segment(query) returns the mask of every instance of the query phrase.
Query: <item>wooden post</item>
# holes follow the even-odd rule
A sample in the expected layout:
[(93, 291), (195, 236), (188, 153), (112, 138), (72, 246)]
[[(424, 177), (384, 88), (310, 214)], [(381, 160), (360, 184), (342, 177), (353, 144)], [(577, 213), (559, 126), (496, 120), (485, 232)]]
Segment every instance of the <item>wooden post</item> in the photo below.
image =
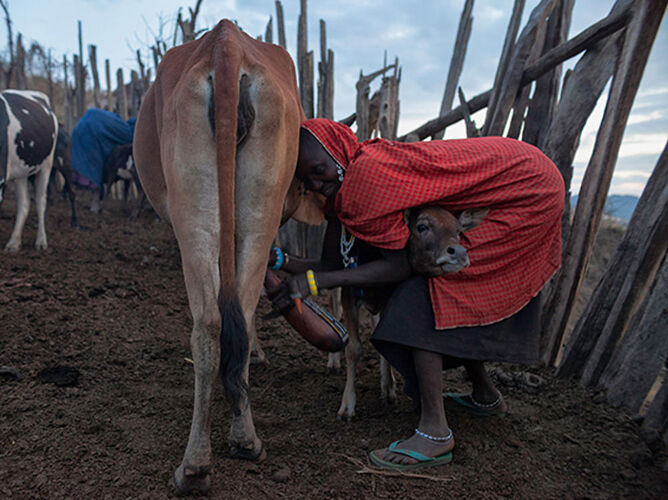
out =
[(503, 134), (506, 123), (517, 94), (521, 87), (521, 81), (525, 66), (533, 52), (536, 40), (540, 40), (539, 32), (543, 29), (546, 17), (551, 14), (557, 0), (542, 0), (532, 12), (530, 17), (515, 45), (506, 71), (498, 87), (493, 90), (493, 101), (488, 112), (482, 135), (494, 136)]
[(464, 94), (460, 86), (458, 89), (458, 95), (462, 112), (464, 119), (467, 134), (467, 138), (478, 137), (480, 136), (480, 130), (477, 129), (475, 122), (471, 119), (469, 107)]
[(307, 41), (306, 12), (305, 14), (306, 6), (306, 0), (300, 0), (300, 4), (301, 10), (298, 18), (297, 47), (297, 61), (298, 81), (301, 101), (303, 107), (304, 99), (304, 70), (303, 65), (307, 50)]
[[(586, 29), (565, 43), (557, 47), (538, 59), (535, 63), (529, 65), (523, 72), (520, 85), (523, 86), (537, 79), (555, 66), (585, 50), (589, 50), (601, 40), (625, 27), (629, 20), (631, 8), (634, 0), (618, 0), (613, 11), (610, 15)], [(457, 108), (443, 116), (432, 119), (404, 136), (399, 137), (398, 141), (404, 141), (409, 134), (416, 134), (421, 140), (433, 134), (439, 130), (455, 123), (463, 118), (461, 110)], [(474, 113), (489, 105), (493, 88), (474, 97), (469, 101), (470, 111)], [(488, 108), (487, 116), (490, 116), (491, 112)], [(348, 119), (355, 119), (353, 115)]]
[(314, 53), (312, 50), (307, 52), (304, 64), (305, 75), (304, 80), (304, 97), (303, 106), (306, 118), (311, 118), (315, 117), (314, 110)]
[(271, 15), (267, 24), (265, 32), (264, 41), (267, 43), (273, 43), (273, 21)]
[(645, 398), (668, 359), (668, 307), (668, 260), (665, 259), (657, 275), (651, 291), (646, 298), (643, 305), (635, 316), (627, 334), (625, 335), (601, 378), (602, 383), (606, 387), (608, 401), (614, 406), (622, 405), (634, 413), (638, 413)]
[(391, 140), (395, 140), (397, 127), (399, 103), (398, 96), (399, 78), (398, 63), (398, 58), (395, 58), (394, 69), (394, 75), (387, 77), (383, 77), (383, 82), (381, 86), (378, 119), (378, 129), (381, 137)]
[(327, 45), (326, 44), (326, 24), (324, 20), (320, 19), (319, 23), (320, 29), (320, 61), (318, 64), (318, 69), (317, 98), (318, 96), (317, 105), (317, 117), (324, 117), (325, 113), (324, 108), (326, 104), (326, 87), (327, 83), (326, 78), (327, 77), (326, 70)]
[(396, 66), (390, 65), (381, 69), (366, 76), (360, 70), (360, 76), (356, 86), (357, 91), (356, 108), (356, 113), (357, 129), (356, 133), (358, 140), (362, 141), (368, 139), (372, 131), (369, 122), (369, 103), (370, 83), (377, 77)]
[(131, 70), (130, 93), (130, 105), (129, 116), (134, 118), (137, 114), (140, 106), (142, 91), (142, 82), (140, 81), (138, 73), (134, 70)]
[(623, 48), (616, 68), (604, 116), (598, 132), (595, 146), (582, 183), (570, 237), (565, 252), (561, 272), (554, 283), (554, 292), (546, 310), (544, 325), (543, 359), (550, 364), (554, 363), (566, 331), (567, 325), (591, 251), (600, 220), (629, 112), (639, 85), (647, 59), (666, 6), (666, 0), (639, 0), (634, 3), (633, 16), (626, 30)]
[[(561, 78), (561, 65), (558, 65), (537, 80), (534, 93), (528, 110), (523, 132), (522, 140), (541, 148), (544, 144), (549, 126), (555, 114), (558, 94)], [(568, 37), (574, 0), (562, 0), (548, 20), (545, 41), (543, 48), (543, 54), (564, 43)]]
[(89, 58), (93, 79), (94, 88), (93, 89), (93, 98), (95, 108), (100, 108), (100, 85), (98, 71), (97, 67), (96, 52), (96, 46), (91, 44), (89, 47)]
[(85, 97), (86, 89), (86, 73), (84, 65), (82, 31), (82, 23), (79, 19), (78, 24), (78, 38), (79, 50), (78, 65), (75, 61), (75, 70), (78, 74), (76, 93), (76, 105), (77, 121), (82, 117), (86, 109)]
[(123, 120), (128, 120), (128, 111), (123, 72), (123, 71), (120, 67), (117, 71), (117, 81), (116, 102), (117, 112)]
[[(459, 79), (462, 71), (468, 43), (472, 27), (473, 18), (471, 14), (474, 4), (474, 0), (466, 0), (464, 8), (461, 15), (457, 34), (449, 69), (444, 93), (439, 114), (440, 117), (451, 110)], [(432, 139), (438, 140), (443, 138), (445, 129), (433, 134)]]
[[(506, 73), (515, 44), (521, 21), (525, 0), (515, 0), (505, 37), (502, 51), (496, 71), (495, 78), (490, 97), (487, 114), (490, 118), (493, 112), (502, 81)], [(482, 130), (483, 135), (487, 135), (485, 129), (485, 124)]]
[(14, 77), (15, 83), (14, 88), (21, 90), (27, 89), (27, 81), (25, 71), (25, 50), (22, 39), (22, 34), (18, 33), (17, 37), (16, 48), (15, 69), (14, 73)]
[(313, 79), (313, 51), (308, 51), (307, 34), (307, 0), (300, 0), (301, 9), (298, 24), (298, 46), (297, 61), (299, 73), (299, 83), (300, 97), (306, 118), (314, 118)]
[(189, 7), (190, 19), (184, 20), (179, 9), (176, 26), (181, 29), (182, 35), (182, 42), (185, 43), (196, 39), (198, 32), (195, 28), (196, 24), (196, 20), (201, 6), (202, 0), (197, 0), (194, 10)]
[(8, 6), (6, 2), (0, 2), (0, 5), (5, 14), (5, 18), (7, 33), (8, 44), (9, 60), (8, 68), (5, 72), (4, 88), (12, 88), (12, 76), (15, 66), (15, 55), (13, 35), (12, 27), (12, 23), (8, 9)]
[(543, 151), (555, 164), (561, 172), (565, 185), (565, 198), (564, 213), (562, 217), (562, 240), (564, 247), (570, 232), (570, 190), (573, 168), (573, 162), (580, 140), (581, 133), (595, 106), (606, 84), (612, 76), (623, 38), (621, 31), (599, 42), (585, 53), (565, 79), (560, 101), (555, 116), (547, 133)]
[(276, 0), (275, 4), (276, 6), (277, 24), (278, 38), (279, 44), (282, 48), (287, 49), (285, 32), (284, 17), (282, 5), (280, 1)]
[(318, 65), (319, 78), (318, 81), (318, 95), (317, 116), (326, 118), (333, 119), (333, 106), (334, 84), (333, 61), (333, 51), (327, 49), (326, 38), (326, 23), (321, 18), (320, 23), (320, 55), (321, 59)]
[[(507, 133), (507, 137), (515, 138), (519, 137), (520, 130), (524, 122), (526, 109), (529, 102), (529, 94), (532, 85), (527, 85), (523, 87), (520, 86), (519, 92), (516, 96), (513, 105), (512, 111), (513, 113), (510, 125)], [(532, 47), (526, 61), (527, 66), (537, 59), (543, 50), (546, 39), (547, 30), (545, 24), (543, 23), (537, 27)], [(537, 94), (534, 91), (534, 96)]]
[(68, 78), (68, 63), (67, 56), (63, 56), (63, 69), (64, 73), (63, 80), (63, 99), (64, 119), (64, 123), (66, 131), (71, 134), (73, 127), (73, 115), (72, 104), (70, 100), (70, 88)]
[(160, 55), (159, 50), (156, 46), (152, 46), (151, 48), (153, 57), (154, 66), (157, 76), (157, 72), (160, 60)]
[(74, 116), (75, 124), (81, 118), (80, 109), (81, 77), (80, 65), (79, 56), (74, 53), (73, 60), (74, 84), (74, 90), (73, 88), (74, 96)]
[[(398, 137), (398, 141), (406, 142), (409, 136), (413, 136), (411, 142), (415, 142), (415, 138), (422, 140), (432, 135), (439, 130), (458, 122), (464, 118), (461, 107), (460, 106), (450, 111), (443, 116), (432, 119), (408, 133), (402, 136)], [(473, 97), (468, 103), (470, 113), (474, 113), (485, 108), (488, 104), (491, 93), (491, 89), (484, 92)]]
[(511, 121), (507, 131), (506, 136), (510, 138), (518, 139), (524, 122), (526, 109), (529, 102), (529, 96), (532, 84), (522, 87), (513, 105)]
[[(668, 446), (668, 377), (665, 372), (668, 372), (668, 366), (663, 367), (664, 377), (663, 381), (654, 399), (650, 404), (645, 414), (641, 429), (644, 437), (651, 445)], [(668, 459), (664, 464), (664, 471), (668, 466)]]
[(107, 101), (106, 104), (105, 109), (109, 110), (113, 110), (112, 99), (111, 75), (110, 66), (110, 60), (105, 58), (105, 71), (106, 89), (107, 87), (106, 96)]
[(51, 106), (55, 109), (56, 106), (55, 101), (55, 92), (53, 78), (53, 72), (54, 64), (52, 60), (52, 51), (50, 48), (47, 52), (47, 58), (46, 65), (48, 84), (48, 95)]
[(597, 286), (585, 310), (568, 340), (558, 372), (562, 376), (582, 375), (585, 386), (596, 384), (615, 347), (624, 334), (631, 318), (644, 298), (668, 247), (668, 146), (664, 150), (645, 188), (627, 228), (623, 239), (609, 265), (607, 272)]

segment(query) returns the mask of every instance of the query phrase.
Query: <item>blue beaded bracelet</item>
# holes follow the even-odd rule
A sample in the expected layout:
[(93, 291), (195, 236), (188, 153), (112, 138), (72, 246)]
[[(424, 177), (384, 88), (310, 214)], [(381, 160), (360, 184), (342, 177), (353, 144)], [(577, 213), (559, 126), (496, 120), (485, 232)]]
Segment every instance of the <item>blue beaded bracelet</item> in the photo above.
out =
[(284, 259), (284, 254), (280, 248), (276, 247), (274, 247), (274, 249), (276, 253), (276, 262), (271, 267), (272, 270), (280, 270), (283, 266), (285, 258)]

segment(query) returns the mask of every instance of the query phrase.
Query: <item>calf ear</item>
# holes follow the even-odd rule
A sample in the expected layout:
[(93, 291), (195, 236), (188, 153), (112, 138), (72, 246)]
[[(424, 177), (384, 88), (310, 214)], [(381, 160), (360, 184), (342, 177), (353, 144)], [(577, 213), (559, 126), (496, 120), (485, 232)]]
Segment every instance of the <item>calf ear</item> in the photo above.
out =
[(405, 209), (403, 212), (403, 222), (404, 222), (406, 226), (410, 227), (410, 217), (411, 209)]
[(489, 212), (489, 208), (476, 208), (474, 209), (468, 209), (462, 212), (459, 216), (459, 221), (462, 227), (462, 231), (467, 231), (476, 227), (482, 222), (484, 218)]

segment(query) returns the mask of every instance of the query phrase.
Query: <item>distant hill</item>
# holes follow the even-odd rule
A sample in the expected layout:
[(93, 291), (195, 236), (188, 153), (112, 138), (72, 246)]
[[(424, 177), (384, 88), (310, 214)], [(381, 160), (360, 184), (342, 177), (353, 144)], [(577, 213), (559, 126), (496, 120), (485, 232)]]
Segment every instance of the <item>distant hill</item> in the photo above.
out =
[[(604, 213), (611, 216), (621, 219), (627, 222), (629, 221), (638, 202), (639, 198), (633, 195), (614, 195), (614, 194), (607, 197)], [(571, 205), (574, 209), (577, 203), (578, 196), (576, 195), (571, 198)]]

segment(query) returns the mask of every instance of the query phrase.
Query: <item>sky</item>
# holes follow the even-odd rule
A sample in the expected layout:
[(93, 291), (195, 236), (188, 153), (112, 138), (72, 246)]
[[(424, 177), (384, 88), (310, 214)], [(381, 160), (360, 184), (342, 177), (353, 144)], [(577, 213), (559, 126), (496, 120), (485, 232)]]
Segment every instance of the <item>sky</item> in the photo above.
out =
[[(309, 50), (314, 50), (315, 61), (319, 60), (319, 19), (327, 22), (327, 46), (334, 51), (335, 81), (334, 118), (341, 119), (355, 111), (355, 85), (361, 70), (365, 75), (382, 67), (385, 51), (389, 62), (398, 57), (401, 68), (399, 135), (408, 132), (438, 115), (464, 0), (425, 0), (408, 2), (397, 0), (309, 0), (307, 10)], [(146, 61), (151, 61), (148, 49), (162, 30), (165, 39), (171, 39), (178, 9), (194, 7), (194, 0), (8, 0), (14, 33), (22, 32), (27, 45), (34, 39), (60, 59), (64, 53), (70, 56), (78, 50), (77, 21), (82, 20), (84, 45), (96, 44), (100, 72), (105, 58), (110, 59), (112, 71), (121, 66), (128, 78), (130, 69), (137, 69), (135, 51), (140, 48)], [(668, 64), (664, 61), (668, 47), (668, 29), (664, 20), (656, 40), (629, 118), (609, 194), (640, 195), (668, 139)], [(476, 0), (473, 11), (473, 26), (460, 83), (467, 97), (472, 97), (491, 88), (513, 4), (513, 0)], [(251, 36), (263, 35), (269, 18), (274, 18), (274, 43), (277, 39), (275, 0), (203, 0), (197, 23), (197, 29), (210, 27), (223, 18), (234, 19)], [(577, 194), (605, 108), (606, 90), (586, 126), (576, 155), (572, 192)], [(614, 0), (576, 0), (569, 38), (608, 15)], [(300, 0), (282, 0), (288, 49), (293, 58), (296, 53), (297, 27)], [(463, 124), (447, 128), (445, 139), (465, 137)], [(540, 0), (526, 0), (523, 24)], [(6, 51), (6, 29), (3, 23), (0, 29), (0, 46)], [(479, 126), (484, 122), (484, 110), (472, 115)], [(577, 56), (564, 64), (564, 68), (574, 67)], [(377, 79), (371, 86), (372, 92), (379, 87)]]

